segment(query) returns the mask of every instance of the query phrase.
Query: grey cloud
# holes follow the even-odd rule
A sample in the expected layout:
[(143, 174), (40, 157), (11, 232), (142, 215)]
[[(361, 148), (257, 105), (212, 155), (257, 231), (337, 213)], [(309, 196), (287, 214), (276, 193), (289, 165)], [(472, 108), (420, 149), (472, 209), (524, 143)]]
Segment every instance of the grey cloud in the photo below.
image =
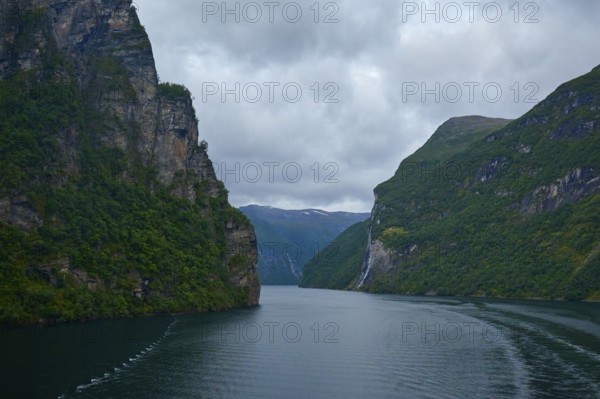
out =
[[(305, 176), (293, 185), (279, 178), (274, 184), (264, 179), (256, 183), (226, 179), (232, 202), (239, 206), (254, 203), (285, 207), (370, 211), (373, 188), (393, 175), (401, 160), (422, 145), (439, 125), (450, 117), (475, 114), (511, 118), (518, 117), (535, 105), (523, 103), (526, 83), (535, 83), (538, 88), (535, 98), (542, 99), (561, 83), (589, 71), (600, 62), (599, 26), (600, 2), (546, 0), (535, 2), (539, 7), (536, 24), (515, 23), (510, 8), (516, 1), (499, 1), (504, 12), (502, 20), (494, 25), (477, 16), (475, 23), (420, 22), (420, 15), (402, 21), (403, 2), (384, 0), (369, 2), (354, 0), (337, 1), (339, 24), (314, 23), (310, 7), (314, 2), (299, 2), (304, 12), (302, 20), (293, 25), (278, 18), (271, 24), (265, 17), (259, 23), (221, 23), (218, 16), (209, 17), (205, 24), (202, 20), (202, 1), (178, 0), (169, 3), (146, 0), (137, 0), (141, 19), (152, 41), (161, 80), (183, 83), (194, 93), (202, 138), (209, 142), (209, 153), (215, 163), (228, 165), (271, 162), (295, 162), (301, 165)], [(216, 95), (203, 102), (203, 83), (225, 83), (230, 88), (252, 82), (298, 83), (304, 91), (299, 103), (288, 103), (279, 94), (272, 103), (264, 99), (254, 105), (242, 99), (238, 105), (230, 95), (224, 103)], [(435, 101), (431, 95), (422, 102), (420, 95), (403, 98), (403, 85), (411, 82), (427, 85), (476, 82), (481, 86), (490, 82), (498, 83), (503, 91), (502, 99), (493, 103), (485, 100), (479, 91), (471, 103), (465, 91), (459, 102)], [(310, 165), (330, 163), (339, 165), (339, 183), (327, 185), (310, 178)], [(323, 103), (324, 96), (331, 93), (323, 88), (327, 82), (334, 82), (339, 89), (332, 104)], [(311, 86), (317, 82), (321, 100), (316, 104)], [(520, 100), (515, 101), (511, 88), (517, 82)], [(520, 2), (520, 20), (526, 15), (525, 2)], [(324, 14), (325, 1), (320, 3), (322, 20)]]

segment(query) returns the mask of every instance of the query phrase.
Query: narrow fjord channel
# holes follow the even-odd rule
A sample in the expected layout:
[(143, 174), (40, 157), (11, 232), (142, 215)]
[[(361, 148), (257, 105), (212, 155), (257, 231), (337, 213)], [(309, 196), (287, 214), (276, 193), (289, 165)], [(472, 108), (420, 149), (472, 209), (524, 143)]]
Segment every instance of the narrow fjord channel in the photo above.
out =
[(600, 398), (600, 304), (444, 298), (421, 298), (263, 286), (262, 305), (256, 309), (197, 315), (183, 315), (71, 324), (53, 327), (2, 330), (2, 375), (12, 397), (57, 398), (389, 398)]

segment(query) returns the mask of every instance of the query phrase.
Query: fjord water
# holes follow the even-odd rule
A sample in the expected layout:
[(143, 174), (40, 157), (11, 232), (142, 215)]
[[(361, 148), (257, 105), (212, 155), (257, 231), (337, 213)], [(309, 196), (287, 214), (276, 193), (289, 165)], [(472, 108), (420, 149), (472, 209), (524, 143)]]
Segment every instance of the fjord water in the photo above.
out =
[(54, 327), (2, 330), (2, 397), (129, 398), (582, 398), (600, 398), (600, 304), (445, 298), (420, 298), (280, 287), (263, 287), (260, 308), (202, 315), (184, 315), (72, 324)]

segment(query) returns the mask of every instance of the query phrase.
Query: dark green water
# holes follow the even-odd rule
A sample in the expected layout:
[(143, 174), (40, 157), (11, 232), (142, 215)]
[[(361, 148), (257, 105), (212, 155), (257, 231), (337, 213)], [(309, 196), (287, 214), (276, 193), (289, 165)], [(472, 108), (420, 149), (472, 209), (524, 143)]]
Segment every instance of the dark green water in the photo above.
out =
[(216, 314), (147, 318), (74, 324), (57, 327), (1, 330), (0, 398), (389, 398), (600, 398), (600, 305), (595, 304), (383, 296), (346, 292), (306, 290), (290, 287), (263, 287), (261, 308)]

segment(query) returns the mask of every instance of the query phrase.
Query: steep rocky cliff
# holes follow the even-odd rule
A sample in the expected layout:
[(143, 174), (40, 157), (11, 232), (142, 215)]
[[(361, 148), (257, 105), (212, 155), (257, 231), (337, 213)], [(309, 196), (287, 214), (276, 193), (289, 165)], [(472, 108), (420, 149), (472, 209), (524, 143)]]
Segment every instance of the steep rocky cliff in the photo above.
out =
[[(584, 299), (600, 299), (600, 140), (600, 66), (589, 73), (562, 85), (546, 99), (522, 117), (512, 122), (478, 117), (454, 118), (444, 124), (421, 149), (403, 161), (394, 177), (375, 189), (375, 203), (369, 225), (360, 226), (362, 233), (349, 232), (341, 235), (337, 242), (352, 241), (342, 253), (345, 259), (354, 259), (344, 267), (355, 272), (343, 288), (411, 294), (464, 295)], [(331, 280), (322, 279), (321, 287), (331, 286)], [(314, 267), (331, 270), (317, 261)], [(328, 273), (340, 273), (339, 268)]]
[[(0, 289), (0, 321), (83, 318), (165, 311), (205, 310), (257, 305), (260, 289), (256, 267), (257, 259), (256, 240), (250, 221), (227, 203), (227, 192), (214, 173), (205, 142), (199, 143), (198, 124), (189, 91), (183, 86), (158, 82), (151, 45), (130, 0), (0, 0), (0, 159), (3, 174), (0, 183), (0, 244), (3, 253)], [(70, 306), (83, 300), (89, 303), (74, 310)]]

